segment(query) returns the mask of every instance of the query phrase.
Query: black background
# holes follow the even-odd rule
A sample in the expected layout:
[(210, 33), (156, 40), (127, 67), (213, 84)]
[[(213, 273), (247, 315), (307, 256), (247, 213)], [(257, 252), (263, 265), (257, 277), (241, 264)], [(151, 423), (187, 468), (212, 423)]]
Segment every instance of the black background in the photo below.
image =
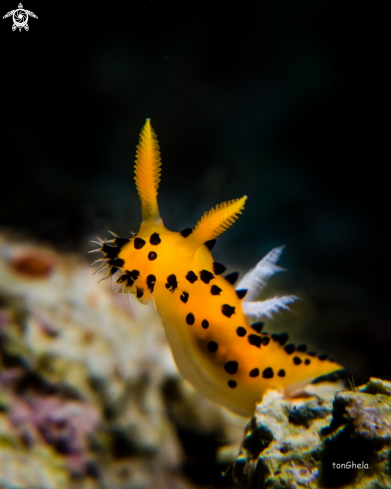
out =
[[(328, 352), (354, 372), (356, 384), (371, 375), (390, 378), (389, 353), (391, 345), (389, 302), (389, 157), (385, 143), (388, 114), (385, 85), (388, 60), (385, 35), (379, 23), (384, 14), (371, 5), (342, 1), (244, 1), (233, 4), (174, 3), (161, 1), (50, 3), (25, 0), (23, 4), (40, 18), (29, 20), (29, 31), (12, 31), (12, 18), (1, 20), (2, 114), (0, 226), (55, 245), (63, 250), (87, 251), (90, 237), (111, 230), (126, 236), (129, 230), (136, 231), (141, 218), (132, 169), (138, 135), (146, 117), (150, 117), (161, 146), (163, 167), (159, 198), (160, 210), (166, 226), (174, 231), (193, 226), (203, 213), (217, 203), (247, 194), (249, 198), (244, 212), (236, 224), (220, 238), (214, 256), (225, 264), (245, 268), (253, 265), (274, 246), (287, 244), (282, 264), (290, 272), (280, 276), (281, 293), (294, 292), (306, 298), (310, 317), (297, 320), (306, 325), (306, 338), (314, 346)], [(1, 2), (2, 14), (17, 7), (17, 0)]]

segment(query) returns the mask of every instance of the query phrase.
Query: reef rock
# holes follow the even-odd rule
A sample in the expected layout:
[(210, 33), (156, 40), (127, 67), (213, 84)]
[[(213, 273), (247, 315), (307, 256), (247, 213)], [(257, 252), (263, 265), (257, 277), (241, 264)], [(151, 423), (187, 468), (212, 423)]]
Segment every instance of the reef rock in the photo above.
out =
[(227, 426), (222, 410), (196, 393), (178, 375), (157, 314), (152, 305), (144, 307), (135, 301), (130, 305), (127, 296), (113, 293), (109, 280), (96, 285), (100, 276), (92, 275), (93, 269), (76, 254), (62, 254), (56, 250), (11, 239), (0, 233), (0, 487), (24, 489), (90, 489), (94, 487), (116, 489), (170, 488), (185, 489), (210, 481), (221, 480), (221, 466), (216, 462), (219, 448), (228, 437)]
[(356, 389), (339, 391), (335, 395), (333, 403), (316, 397), (286, 400), (280, 392), (270, 390), (256, 407), (255, 413), (247, 427), (238, 458), (233, 467), (232, 476), (240, 488), (253, 489), (297, 489), (301, 488), (386, 489), (391, 488), (391, 383), (378, 379), (371, 379), (367, 384)]

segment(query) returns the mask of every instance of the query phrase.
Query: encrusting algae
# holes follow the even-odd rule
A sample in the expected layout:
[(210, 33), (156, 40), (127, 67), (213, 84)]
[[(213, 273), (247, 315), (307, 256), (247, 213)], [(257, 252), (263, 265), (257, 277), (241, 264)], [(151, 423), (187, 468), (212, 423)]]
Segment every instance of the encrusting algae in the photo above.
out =
[(108, 270), (107, 278), (112, 276), (118, 292), (135, 294), (140, 303), (146, 304), (152, 300), (162, 320), (173, 355), (181, 375), (206, 397), (243, 416), (251, 416), (255, 405), (268, 389), (281, 389), (287, 394), (298, 391), (317, 377), (328, 374), (342, 368), (339, 364), (328, 360), (326, 356), (308, 352), (304, 344), (296, 346), (288, 342), (288, 335), (262, 332), (263, 322), (249, 323), (286, 308), (296, 300), (295, 296), (276, 297), (265, 301), (254, 301), (269, 277), (280, 270), (276, 263), (283, 249), (275, 248), (235, 285), (239, 275), (233, 272), (223, 277), (226, 267), (213, 259), (211, 251), (218, 237), (232, 225), (244, 208), (247, 196), (220, 204), (204, 214), (195, 227), (176, 232), (169, 231), (164, 225), (159, 213), (157, 198), (161, 161), (158, 143), (148, 118), (140, 135), (135, 168), (135, 180), (140, 199), (143, 220), (138, 232), (129, 239), (116, 236), (108, 241), (99, 240), (97, 252), (102, 252), (105, 256), (94, 263), (102, 263), (100, 271)]

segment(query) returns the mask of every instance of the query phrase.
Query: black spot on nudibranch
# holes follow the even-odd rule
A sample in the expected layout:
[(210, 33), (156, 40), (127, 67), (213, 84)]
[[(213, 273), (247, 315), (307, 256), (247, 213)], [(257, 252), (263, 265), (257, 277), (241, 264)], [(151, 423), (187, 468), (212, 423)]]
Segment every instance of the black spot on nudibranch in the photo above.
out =
[(241, 290), (236, 290), (236, 294), (239, 299), (243, 299), (247, 293), (249, 291), (246, 289), (239, 289)]
[(116, 272), (121, 271), (120, 268), (119, 268), (112, 266), (109, 270), (109, 276), (113, 276)]
[(190, 295), (186, 292), (184, 290), (180, 296), (180, 298), (183, 303), (187, 303), (189, 296)]
[(205, 270), (201, 270), (200, 275), (201, 280), (206, 284), (210, 284), (209, 283), (213, 278), (214, 280), (214, 275), (209, 271)]
[(217, 296), (215, 295), (220, 295), (220, 293), (222, 290), (221, 288), (216, 285), (213, 285), (211, 288), (211, 294)]
[(282, 346), (288, 341), (289, 337), (290, 336), (286, 333), (282, 333), (278, 334), (272, 334), (271, 336), (273, 340), (277, 342)]
[(239, 276), (239, 272), (233, 272), (223, 277), (232, 285), (234, 285), (237, 280)]
[(228, 382), (228, 386), (231, 388), (235, 388), (237, 386), (237, 382), (233, 380), (229, 380)]
[(307, 353), (309, 354), (307, 355), (314, 357), (316, 356), (316, 352), (312, 351), (311, 351)]
[(301, 357), (295, 356), (293, 358), (293, 363), (296, 365), (300, 365), (302, 362), (303, 361), (299, 358)]
[(191, 313), (189, 313), (186, 317), (186, 323), (189, 325), (193, 325), (195, 321), (195, 318), (193, 314)]
[(224, 368), (226, 372), (230, 374), (234, 374), (237, 372), (238, 368), (238, 362), (234, 361), (229, 361), (225, 363)]
[(134, 245), (135, 249), (139, 249), (143, 248), (146, 243), (146, 241), (141, 238), (138, 237), (134, 239)]
[(156, 283), (156, 276), (152, 274), (150, 274), (149, 276), (148, 274), (146, 281), (148, 289), (152, 292), (151, 293), (153, 292), (155, 283)]
[(209, 322), (205, 319), (204, 319), (201, 324), (204, 329), (207, 329), (209, 326)]
[(257, 332), (257, 333), (261, 333), (262, 329), (263, 329), (264, 323), (262, 322), (258, 322), (251, 324), (251, 328)]
[(133, 278), (133, 281), (137, 280), (140, 274), (141, 273), (137, 270), (135, 269), (131, 271), (128, 271), (127, 273), (132, 280)]
[(197, 279), (198, 281), (198, 278), (196, 274), (192, 271), (189, 271), (186, 276), (186, 278), (189, 282), (193, 284)]
[(208, 351), (212, 353), (216, 352), (218, 349), (218, 344), (216, 342), (212, 341), (210, 341), (207, 346)]
[(214, 239), (207, 241), (204, 243), (209, 250), (211, 251), (214, 247), (216, 243), (217, 239)]
[(222, 307), (222, 314), (229, 318), (235, 313), (235, 307), (231, 306), (227, 304), (223, 304)]
[(327, 359), (328, 358), (327, 354), (320, 354), (322, 355), (318, 355), (319, 360), (323, 360), (322, 361)]
[(169, 291), (174, 292), (176, 289), (178, 285), (178, 283), (175, 275), (173, 274), (172, 274), (167, 277), (167, 282), (165, 285), (165, 286)]
[(245, 336), (247, 332), (245, 328), (241, 326), (239, 326), (236, 331), (238, 336), (240, 337), (244, 337)]
[(142, 288), (136, 287), (137, 292), (136, 295), (137, 298), (141, 298), (142, 297), (144, 293), (144, 289)]
[(127, 276), (126, 274), (123, 274), (117, 278), (116, 283), (119, 284), (123, 283), (126, 280)]
[(108, 261), (108, 263), (110, 266), (119, 267), (119, 268), (123, 267), (124, 263), (125, 263), (123, 259), (117, 258), (113, 258)]
[(300, 352), (306, 352), (307, 350), (307, 346), (304, 344), (299, 344), (298, 346), (297, 344), (296, 350)]
[(305, 365), (309, 365), (311, 362), (311, 360), (307, 358), (307, 359), (304, 360)]
[(266, 367), (268, 368), (264, 369), (263, 374), (262, 372), (263, 378), (264, 378), (268, 379), (273, 377), (274, 375), (273, 369), (270, 367)]
[(277, 374), (279, 377), (285, 377), (286, 373), (285, 375), (285, 371), (284, 369), (280, 369)]
[(215, 275), (219, 275), (223, 273), (227, 270), (227, 267), (226, 267), (220, 263), (216, 262), (213, 263), (213, 268)]
[(193, 231), (193, 229), (191, 228), (187, 228), (183, 230), (179, 233), (185, 238), (187, 238)]
[(270, 341), (270, 337), (266, 336), (263, 336), (262, 339), (262, 344), (266, 346), (268, 345)]
[(126, 282), (127, 286), (131, 287), (134, 283), (135, 280), (134, 280), (130, 274), (132, 272), (126, 271)]
[(156, 259), (157, 257), (157, 253), (153, 251), (151, 251), (150, 253), (149, 251), (148, 258), (151, 262), (152, 261)]
[(259, 376), (260, 372), (258, 368), (255, 368), (251, 370), (249, 374), (250, 377), (255, 377)]
[(250, 344), (259, 348), (261, 347), (262, 339), (262, 337), (254, 334), (250, 334), (249, 336), (248, 334), (248, 340)]
[(292, 354), (295, 350), (295, 345), (291, 343), (290, 343), (284, 347), (284, 351), (285, 350), (287, 354)]
[(101, 250), (105, 255), (106, 258), (116, 258), (118, 255), (120, 250), (117, 247), (109, 246), (106, 242), (102, 244)]
[(130, 239), (126, 238), (118, 237), (116, 237), (114, 241), (115, 243), (118, 247), (120, 249), (128, 243), (130, 242)]
[(155, 232), (150, 236), (150, 244), (155, 245), (157, 245), (161, 243), (161, 239), (159, 234)]

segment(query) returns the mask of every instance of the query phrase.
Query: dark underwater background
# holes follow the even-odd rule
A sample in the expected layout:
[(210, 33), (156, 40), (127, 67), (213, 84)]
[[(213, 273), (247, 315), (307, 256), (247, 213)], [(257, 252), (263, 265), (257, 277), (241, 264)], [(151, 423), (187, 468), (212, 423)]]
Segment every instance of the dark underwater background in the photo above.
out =
[[(34, 1), (30, 8), (39, 12), (38, 19), (29, 19), (30, 32), (11, 31), (12, 20), (2, 19), (2, 178), (0, 226), (15, 229), (65, 250), (88, 250), (90, 236), (104, 234), (108, 228), (123, 236), (140, 225), (140, 209), (133, 178), (133, 162), (139, 132), (146, 118), (150, 117), (161, 147), (163, 167), (159, 195), (160, 210), (166, 226), (174, 231), (193, 226), (204, 212), (216, 204), (245, 194), (249, 197), (243, 215), (218, 241), (214, 256), (228, 266), (250, 268), (275, 245), (287, 245), (281, 263), (290, 273), (278, 276), (287, 291), (306, 296), (316, 313), (309, 333), (312, 339), (354, 372), (358, 383), (372, 375), (390, 379), (389, 253), (388, 248), (389, 196), (382, 112), (385, 65), (382, 61), (382, 34), (373, 22), (378, 13), (343, 1), (247, 1), (218, 8), (154, 1), (116, 2), (104, 7), (91, 2), (71, 3), (65, 8)], [(2, 2), (3, 10), (14, 8), (12, 2)]]
[[(160, 211), (166, 226), (173, 231), (193, 226), (204, 212), (220, 202), (247, 195), (246, 209), (235, 224), (219, 238), (213, 256), (232, 270), (247, 270), (276, 245), (287, 245), (280, 264), (289, 271), (274, 278), (268, 293), (294, 293), (304, 298), (294, 309), (289, 331), (296, 341), (305, 341), (346, 366), (357, 386), (372, 376), (390, 379), (391, 326), (389, 300), (389, 156), (385, 144), (387, 116), (385, 89), (386, 76), (385, 33), (376, 23), (383, 14), (365, 4), (342, 1), (247, 1), (202, 7), (199, 3), (151, 1), (99, 3), (89, 1), (62, 4), (31, 2), (27, 6), (39, 16), (29, 20), (30, 32), (11, 31), (12, 19), (1, 20), (2, 98), (0, 229), (17, 232), (23, 239), (52, 244), (64, 252), (76, 251), (84, 256), (94, 235), (105, 236), (109, 229), (124, 237), (139, 227), (141, 214), (133, 178), (134, 157), (139, 133), (146, 118), (150, 118), (159, 140), (163, 163), (159, 197)], [(16, 7), (16, 1), (1, 2), (4, 13)], [(275, 319), (275, 331), (282, 330)], [(301, 334), (295, 338), (296, 325)]]

